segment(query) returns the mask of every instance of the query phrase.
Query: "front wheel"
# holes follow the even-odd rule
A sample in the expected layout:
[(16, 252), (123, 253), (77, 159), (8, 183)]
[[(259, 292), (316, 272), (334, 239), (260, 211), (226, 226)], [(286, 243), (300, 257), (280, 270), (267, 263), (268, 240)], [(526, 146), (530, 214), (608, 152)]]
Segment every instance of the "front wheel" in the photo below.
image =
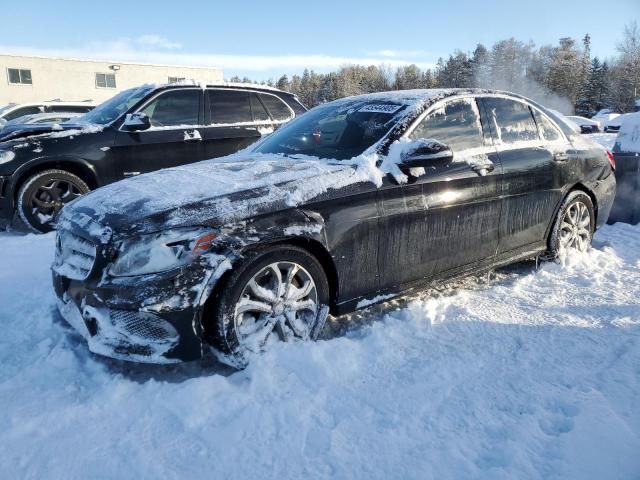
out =
[(236, 267), (219, 290), (219, 296), (211, 299), (213, 305), (205, 319), (205, 331), (209, 342), (219, 351), (236, 359), (237, 363), (246, 363), (246, 354), (263, 351), (275, 341), (307, 340), (314, 337), (326, 318), (329, 299), (329, 288), (326, 276), (319, 262), (305, 250), (294, 246), (276, 246), (248, 255), (244, 262)]
[(79, 177), (69, 172), (62, 170), (52, 169), (36, 173), (27, 179), (20, 189), (17, 198), (17, 208), (19, 216), (25, 225), (32, 230), (39, 233), (46, 233), (54, 229), (55, 215), (63, 206), (89, 191), (88, 185)]
[(551, 257), (556, 257), (566, 252), (573, 250), (584, 252), (588, 250), (591, 244), (595, 227), (595, 214), (593, 203), (588, 195), (581, 191), (571, 191), (563, 202), (556, 218), (551, 234), (549, 242), (549, 253)]

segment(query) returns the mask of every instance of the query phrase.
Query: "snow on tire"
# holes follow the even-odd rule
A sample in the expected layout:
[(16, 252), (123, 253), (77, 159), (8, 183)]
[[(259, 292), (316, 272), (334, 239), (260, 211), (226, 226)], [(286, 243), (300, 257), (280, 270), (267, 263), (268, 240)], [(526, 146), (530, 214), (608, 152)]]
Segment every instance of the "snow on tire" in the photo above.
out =
[(44, 233), (53, 230), (53, 224), (56, 213), (65, 205), (83, 194), (87, 193), (90, 189), (86, 182), (76, 175), (64, 170), (54, 169), (49, 169), (37, 173), (29, 177), (20, 188), (17, 197), (17, 213), (22, 221), (28, 228), (37, 233)]
[(233, 270), (220, 289), (216, 298), (212, 298), (212, 309), (205, 319), (205, 330), (208, 339), (218, 353), (223, 353), (222, 360), (236, 367), (247, 366), (247, 355), (265, 350), (273, 341), (309, 340), (317, 338), (328, 314), (329, 286), (325, 273), (317, 259), (303, 249), (295, 246), (276, 246), (248, 254), (242, 263)]

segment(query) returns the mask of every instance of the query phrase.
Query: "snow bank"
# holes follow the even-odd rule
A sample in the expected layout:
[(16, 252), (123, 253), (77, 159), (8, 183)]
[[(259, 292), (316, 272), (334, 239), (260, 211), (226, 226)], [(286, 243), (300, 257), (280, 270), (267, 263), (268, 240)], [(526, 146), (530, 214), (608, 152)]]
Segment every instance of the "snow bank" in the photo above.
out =
[(0, 347), (0, 465), (4, 478), (73, 479), (100, 478), (229, 478), (498, 479), (529, 478), (632, 479), (640, 472), (640, 300), (640, 227), (618, 224), (598, 232), (594, 251), (567, 259), (566, 265), (546, 264), (538, 271), (528, 264), (500, 271), (490, 285), (483, 280), (468, 280), (404, 302), (394, 302), (327, 326), (327, 340), (309, 344), (282, 344), (253, 363), (247, 371), (229, 375), (211, 360), (171, 367), (127, 364), (89, 354), (86, 343), (54, 314), (49, 267), (54, 248), (53, 235), (20, 237), (0, 233), (0, 323), (4, 327)]

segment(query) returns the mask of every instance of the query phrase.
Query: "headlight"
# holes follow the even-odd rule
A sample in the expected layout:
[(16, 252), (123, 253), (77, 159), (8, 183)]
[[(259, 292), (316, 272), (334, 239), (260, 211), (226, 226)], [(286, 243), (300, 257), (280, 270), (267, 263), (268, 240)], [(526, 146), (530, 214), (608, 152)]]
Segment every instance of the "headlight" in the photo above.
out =
[(122, 242), (116, 259), (109, 269), (109, 274), (113, 276), (133, 276), (164, 272), (188, 264), (211, 248), (216, 238), (216, 232), (209, 229), (192, 228), (171, 230), (153, 234), (145, 235), (139, 238), (126, 240)]
[(14, 159), (16, 154), (12, 151), (7, 150), (5, 151), (0, 151), (0, 164), (7, 163)]

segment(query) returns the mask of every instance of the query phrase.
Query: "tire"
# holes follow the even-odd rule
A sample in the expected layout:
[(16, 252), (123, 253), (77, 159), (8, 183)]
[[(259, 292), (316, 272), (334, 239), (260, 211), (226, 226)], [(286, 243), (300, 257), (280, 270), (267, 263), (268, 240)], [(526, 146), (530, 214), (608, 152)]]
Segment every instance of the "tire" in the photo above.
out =
[(548, 244), (549, 249), (547, 257), (556, 258), (568, 250), (587, 251), (591, 244), (595, 228), (595, 210), (591, 198), (585, 193), (581, 191), (571, 191), (563, 201), (553, 225)]
[[(236, 367), (244, 367), (247, 363), (247, 355), (265, 350), (273, 340), (307, 340), (315, 337), (318, 328), (322, 327), (327, 316), (330, 291), (326, 275), (319, 261), (301, 247), (279, 245), (247, 254), (241, 264), (237, 265), (210, 300), (211, 308), (205, 309), (204, 327), (206, 340), (220, 353), (227, 357), (222, 360)], [(279, 270), (284, 286), (278, 288), (274, 265)], [(291, 264), (299, 267), (292, 276), (293, 281), (287, 283)], [(297, 299), (298, 295), (305, 292), (309, 286), (308, 279), (313, 285), (308, 294)], [(252, 311), (254, 302), (260, 303), (261, 311)], [(296, 310), (302, 303), (309, 307)], [(290, 291), (294, 286), (299, 291)], [(256, 286), (251, 287), (252, 279)], [(277, 289), (281, 295), (275, 294)]]
[(50, 169), (32, 175), (22, 184), (17, 196), (17, 212), (23, 223), (31, 230), (38, 233), (45, 233), (54, 229), (55, 214), (65, 205), (90, 190), (87, 184), (79, 177), (67, 171), (55, 169)]

